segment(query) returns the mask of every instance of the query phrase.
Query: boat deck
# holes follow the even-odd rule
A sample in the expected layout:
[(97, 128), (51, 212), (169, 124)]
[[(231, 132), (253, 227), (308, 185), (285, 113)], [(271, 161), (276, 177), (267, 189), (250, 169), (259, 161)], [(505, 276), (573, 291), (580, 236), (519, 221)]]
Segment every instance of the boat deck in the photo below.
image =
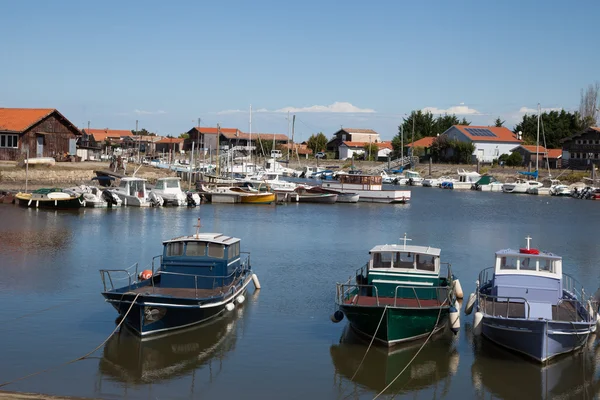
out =
[(440, 307), (443, 303), (436, 299), (422, 299), (418, 300), (414, 298), (375, 297), (369, 296), (355, 296), (345, 300), (344, 304), (350, 305), (367, 306), (390, 306), (414, 308), (431, 307)]
[(212, 289), (179, 288), (171, 287), (161, 287), (160, 285), (140, 287), (127, 291), (131, 293), (141, 293), (142, 295), (167, 297), (199, 299), (207, 298), (219, 296), (231, 290), (231, 287), (239, 284), (240, 280), (238, 279), (230, 285), (219, 287)]
[[(489, 301), (483, 303), (483, 311), (487, 314), (496, 316), (500, 316), (508, 318), (527, 318), (527, 312), (525, 303), (519, 302), (493, 302)], [(581, 321), (581, 317), (578, 314), (574, 306), (571, 302), (565, 302), (558, 305), (552, 305), (552, 320), (556, 321), (575, 322)]]

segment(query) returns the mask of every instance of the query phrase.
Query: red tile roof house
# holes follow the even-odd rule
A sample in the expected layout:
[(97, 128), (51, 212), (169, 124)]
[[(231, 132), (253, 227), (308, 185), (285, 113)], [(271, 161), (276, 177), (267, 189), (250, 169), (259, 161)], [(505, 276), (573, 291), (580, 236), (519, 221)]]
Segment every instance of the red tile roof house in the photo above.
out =
[(443, 133), (451, 140), (456, 140), (475, 144), (475, 150), (472, 156), (472, 162), (491, 163), (503, 154), (510, 154), (513, 149), (522, 143), (512, 131), (504, 127), (454, 125)]
[[(436, 137), (424, 137), (414, 142), (414, 147), (417, 148), (424, 148), (424, 155), (429, 155), (430, 153), (430, 149)], [(413, 145), (413, 143), (404, 144), (406, 148), (412, 149)], [(403, 155), (408, 155), (409, 153), (410, 152), (404, 151)]]
[[(535, 168), (536, 156), (536, 152), (538, 155), (537, 157), (538, 161), (538, 168), (550, 168), (555, 169), (560, 168), (562, 155), (562, 149), (547, 149), (543, 146), (529, 145), (521, 145), (514, 148), (511, 152), (518, 152), (523, 157), (523, 165), (528, 166), (531, 161), (531, 167)], [(548, 161), (548, 166), (546, 163), (546, 158)]]
[(61, 156), (65, 154), (76, 155), (76, 140), (82, 136), (80, 130), (55, 109), (0, 108), (0, 160), (18, 161), (25, 158), (28, 150), (30, 158), (39, 157), (52, 157)]
[(342, 128), (333, 134), (332, 139), (329, 140), (326, 146), (327, 152), (334, 152), (337, 158), (344, 159), (352, 156), (349, 156), (344, 158), (340, 148), (344, 142), (365, 143), (374, 143), (381, 142), (379, 134), (375, 131), (371, 129), (353, 128)]
[(155, 151), (158, 153), (177, 153), (183, 150), (184, 138), (171, 138), (165, 137), (155, 142)]
[[(238, 146), (245, 147), (250, 145), (254, 150), (259, 149), (261, 141), (266, 141), (271, 142), (275, 140), (277, 146), (288, 142), (288, 137), (282, 134), (262, 133), (253, 133), (251, 134), (243, 132), (236, 128), (219, 128), (219, 145), (221, 148), (226, 147)], [(196, 147), (200, 144), (203, 149), (207, 152), (215, 152), (217, 144), (217, 127), (195, 127), (188, 131), (189, 138), (184, 141), (184, 150), (189, 151), (192, 147), (193, 142)]]
[[(344, 141), (339, 147), (339, 159), (345, 160), (346, 159), (351, 159), (356, 154), (364, 154), (365, 146), (369, 144), (369, 142), (360, 142)], [(377, 159), (387, 159), (388, 155), (393, 152), (393, 148), (391, 142), (378, 142), (373, 144), (377, 145), (379, 150), (377, 155)]]

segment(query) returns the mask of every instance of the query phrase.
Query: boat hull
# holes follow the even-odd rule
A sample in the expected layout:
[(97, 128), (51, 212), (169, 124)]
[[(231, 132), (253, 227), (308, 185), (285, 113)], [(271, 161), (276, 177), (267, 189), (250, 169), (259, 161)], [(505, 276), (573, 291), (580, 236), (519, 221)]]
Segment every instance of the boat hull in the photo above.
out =
[(360, 196), (359, 194), (351, 193), (340, 193), (339, 195), (338, 193), (337, 203), (356, 203), (360, 200)]
[(593, 324), (586, 322), (571, 322), (540, 320), (534, 320), (493, 317), (485, 314), (482, 321), (482, 332), (485, 337), (499, 345), (527, 356), (539, 362), (545, 362), (559, 355), (572, 352), (582, 347), (587, 340), (592, 330)]
[[(181, 298), (147, 295), (143, 294), (134, 299), (136, 295), (132, 293), (106, 292), (102, 293), (106, 300), (116, 309), (120, 316), (126, 315), (124, 323), (137, 335), (144, 337), (189, 327), (207, 322), (227, 311), (227, 304), (235, 303), (239, 296), (245, 294), (247, 286), (253, 279), (249, 275), (240, 286), (234, 291), (225, 296), (209, 299)], [(131, 307), (131, 312), (126, 312)], [(135, 303), (130, 305), (135, 299)]]
[(276, 195), (273, 193), (261, 193), (259, 194), (250, 194), (241, 196), (241, 204), (270, 204), (276, 200)]
[(76, 197), (69, 199), (33, 199), (29, 194), (20, 194), (15, 195), (15, 199), (18, 203), (21, 206), (33, 208), (67, 209), (74, 209), (81, 208), (85, 203), (82, 197)]
[[(370, 338), (374, 336), (377, 341), (388, 346), (393, 346), (400, 343), (418, 339), (426, 336), (434, 330), (442, 329), (446, 324), (448, 315), (448, 307), (443, 307), (440, 314), (440, 307), (422, 308), (414, 308), (388, 307), (376, 306), (372, 307), (351, 305), (341, 305), (340, 309), (344, 314), (354, 330)], [(383, 311), (386, 310), (386, 314), (382, 320)], [(381, 320), (381, 325), (377, 328)]]

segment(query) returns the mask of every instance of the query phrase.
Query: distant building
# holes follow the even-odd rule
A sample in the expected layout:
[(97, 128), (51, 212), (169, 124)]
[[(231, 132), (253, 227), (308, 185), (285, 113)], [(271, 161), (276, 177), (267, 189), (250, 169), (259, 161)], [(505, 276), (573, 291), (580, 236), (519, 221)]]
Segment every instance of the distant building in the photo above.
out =
[(472, 161), (490, 163), (497, 159), (503, 154), (510, 154), (511, 150), (523, 142), (511, 131), (507, 128), (503, 127), (475, 126), (459, 125), (454, 125), (443, 133), (451, 140), (473, 143), (475, 147)]
[[(363, 155), (365, 152), (365, 146), (369, 144), (369, 142), (356, 142), (344, 141), (339, 147), (339, 159), (350, 159), (354, 157), (354, 155)], [(393, 152), (393, 148), (390, 142), (377, 142), (373, 144), (377, 144), (379, 151), (378, 149), (377, 159), (387, 159), (388, 155)]]
[(270, 142), (275, 141), (276, 146), (287, 143), (288, 137), (282, 134), (262, 133), (245, 133), (236, 128), (199, 127), (195, 127), (187, 132), (189, 137), (184, 142), (183, 147), (185, 151), (191, 150), (193, 142), (197, 148), (199, 146), (204, 149), (206, 153), (215, 153), (217, 145), (217, 132), (221, 133), (219, 134), (218, 141), (221, 148), (242, 147), (248, 147), (253, 150), (260, 149), (261, 142), (267, 141)]
[(77, 151), (77, 139), (81, 137), (81, 133), (79, 129), (55, 109), (0, 108), (0, 160), (16, 161), (25, 158), (28, 150), (30, 158), (41, 157), (51, 157), (62, 156), (66, 154), (75, 156)]
[[(431, 154), (431, 147), (436, 138), (437, 137), (424, 137), (412, 143), (405, 144), (405, 148), (412, 149), (414, 145), (415, 148), (423, 148), (424, 150), (424, 156), (427, 156)], [(404, 151), (404, 155), (408, 155), (408, 151)]]
[(349, 142), (354, 144), (361, 143), (365, 144), (382, 142), (381, 141), (379, 134), (371, 129), (343, 128), (333, 134), (333, 138), (327, 143), (326, 150), (329, 152), (334, 152), (336, 158), (344, 159), (349, 157), (343, 157), (340, 153), (340, 147), (345, 142)]
[(312, 149), (308, 148), (306, 142), (300, 144), (296, 143), (292, 145), (291, 142), (288, 146), (288, 143), (281, 145), (282, 154), (287, 155), (288, 148), (290, 151), (290, 157), (302, 157), (306, 159), (313, 153)]
[(562, 155), (562, 149), (547, 149), (543, 146), (529, 145), (521, 145), (514, 148), (511, 152), (517, 152), (522, 156), (524, 165), (526, 166), (530, 164), (535, 167), (536, 159), (537, 157), (538, 168), (551, 168), (553, 169), (560, 168)]
[(88, 147), (104, 148), (108, 145), (119, 145), (124, 137), (129, 137), (133, 136), (133, 132), (130, 130), (102, 129), (91, 128), (82, 130), (82, 137), (80, 141), (81, 145)]
[(184, 138), (172, 138), (164, 137), (155, 142), (155, 152), (160, 154), (161, 153), (169, 153), (174, 154), (183, 151)]
[(600, 127), (590, 127), (582, 132), (562, 140), (562, 168), (585, 169), (591, 168), (591, 163), (600, 164)]

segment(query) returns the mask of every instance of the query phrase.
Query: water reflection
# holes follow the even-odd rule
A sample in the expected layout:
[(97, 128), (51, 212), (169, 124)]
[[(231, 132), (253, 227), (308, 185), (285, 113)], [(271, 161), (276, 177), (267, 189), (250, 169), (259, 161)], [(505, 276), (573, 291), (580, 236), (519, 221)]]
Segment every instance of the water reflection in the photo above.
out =
[[(444, 332), (433, 336), (406, 370), (392, 385), (386, 393), (410, 392), (424, 389), (433, 386), (445, 393), (449, 388), (451, 376), (456, 373), (459, 363), (459, 354), (451, 337)], [(349, 393), (357, 394), (360, 389), (356, 384), (376, 392), (383, 390), (406, 366), (422, 345), (424, 341), (417, 341), (410, 344), (389, 349), (378, 346), (371, 347), (360, 370), (356, 375), (351, 390), (346, 380), (339, 380), (340, 397)], [(350, 380), (359, 366), (369, 345), (351, 329), (348, 324), (343, 332), (339, 344), (330, 346), (330, 354), (337, 374)]]
[[(188, 375), (205, 365), (209, 365), (211, 374), (220, 374), (223, 360), (228, 353), (234, 350), (237, 338), (236, 331), (236, 325), (243, 316), (243, 308), (239, 308), (228, 314), (209, 323), (160, 337), (141, 340), (128, 329), (124, 328), (110, 339), (105, 346), (103, 356), (99, 364), (100, 373), (114, 381), (138, 384), (154, 384)], [(214, 362), (218, 364), (216, 368), (212, 368)]]
[(549, 399), (559, 398), (564, 399), (591, 399), (600, 397), (600, 381), (597, 375), (596, 365), (600, 356), (600, 345), (593, 336), (584, 351), (562, 357), (544, 366), (530, 361), (498, 346), (482, 337), (474, 340), (475, 359), (471, 367), (473, 386), (482, 398), (487, 398), (491, 395), (498, 398)]

